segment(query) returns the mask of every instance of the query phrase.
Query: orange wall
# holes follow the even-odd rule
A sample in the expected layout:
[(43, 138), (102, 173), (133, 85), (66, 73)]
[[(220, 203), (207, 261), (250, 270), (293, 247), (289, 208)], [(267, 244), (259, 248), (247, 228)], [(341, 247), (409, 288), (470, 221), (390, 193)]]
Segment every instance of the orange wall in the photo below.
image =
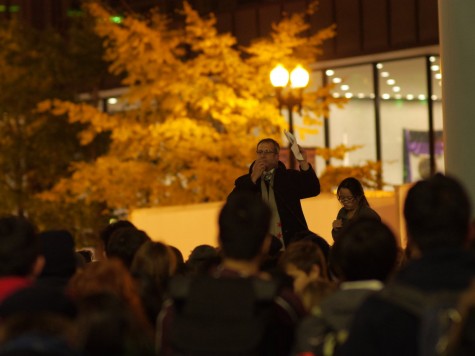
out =
[[(202, 244), (217, 246), (217, 237), (218, 233), (217, 218), (223, 202), (213, 203), (167, 207), (160, 207), (136, 210), (131, 213), (130, 220), (139, 228), (147, 232), (153, 240), (161, 241), (177, 247), (183, 253), (185, 260), (195, 246)], [(322, 193), (318, 197), (302, 200), (302, 206), (310, 229), (325, 238), (328, 242), (332, 244), (331, 231), (332, 222), (335, 218), (340, 207), (335, 195), (330, 193)], [(383, 221), (391, 227), (400, 241), (400, 206), (397, 193), (377, 192), (366, 192), (370, 204), (380, 215)]]

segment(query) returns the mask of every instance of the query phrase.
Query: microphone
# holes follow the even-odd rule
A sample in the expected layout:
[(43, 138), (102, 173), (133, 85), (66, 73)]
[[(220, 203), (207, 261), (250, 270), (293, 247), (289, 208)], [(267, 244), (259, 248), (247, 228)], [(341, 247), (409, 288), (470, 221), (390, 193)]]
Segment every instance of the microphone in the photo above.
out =
[(272, 178), (272, 171), (266, 172), (265, 170), (263, 173), (263, 177), (265, 182), (270, 182)]

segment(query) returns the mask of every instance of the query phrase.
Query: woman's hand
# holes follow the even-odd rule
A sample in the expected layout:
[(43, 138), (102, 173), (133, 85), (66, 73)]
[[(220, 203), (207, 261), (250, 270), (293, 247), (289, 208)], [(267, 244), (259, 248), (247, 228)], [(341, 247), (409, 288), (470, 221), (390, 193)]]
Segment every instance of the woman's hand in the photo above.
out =
[(335, 229), (341, 228), (343, 225), (342, 219), (336, 219), (338, 220), (334, 220), (332, 224), (332, 227)]

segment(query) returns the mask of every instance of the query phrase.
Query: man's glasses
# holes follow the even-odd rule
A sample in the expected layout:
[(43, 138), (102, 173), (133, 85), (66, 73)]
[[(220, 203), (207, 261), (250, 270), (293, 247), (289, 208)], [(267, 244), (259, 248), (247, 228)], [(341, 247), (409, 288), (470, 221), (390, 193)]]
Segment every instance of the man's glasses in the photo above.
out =
[(257, 155), (266, 155), (273, 154), (277, 153), (275, 151), (263, 150), (258, 150), (256, 151)]
[(338, 196), (338, 200), (341, 202), (352, 202), (354, 199), (354, 197), (352, 196)]

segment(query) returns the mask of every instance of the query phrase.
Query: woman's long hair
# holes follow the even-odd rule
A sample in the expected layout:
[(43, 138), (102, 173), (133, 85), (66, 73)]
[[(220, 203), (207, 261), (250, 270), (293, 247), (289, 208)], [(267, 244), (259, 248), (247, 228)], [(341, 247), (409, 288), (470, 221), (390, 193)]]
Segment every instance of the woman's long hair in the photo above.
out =
[(369, 204), (365, 196), (363, 187), (361, 183), (356, 178), (352, 177), (348, 177), (343, 180), (339, 185), (337, 189), (337, 195), (338, 195), (341, 189), (344, 188), (348, 189), (356, 200), (358, 201), (358, 211), (361, 207), (365, 206), (369, 206)]

